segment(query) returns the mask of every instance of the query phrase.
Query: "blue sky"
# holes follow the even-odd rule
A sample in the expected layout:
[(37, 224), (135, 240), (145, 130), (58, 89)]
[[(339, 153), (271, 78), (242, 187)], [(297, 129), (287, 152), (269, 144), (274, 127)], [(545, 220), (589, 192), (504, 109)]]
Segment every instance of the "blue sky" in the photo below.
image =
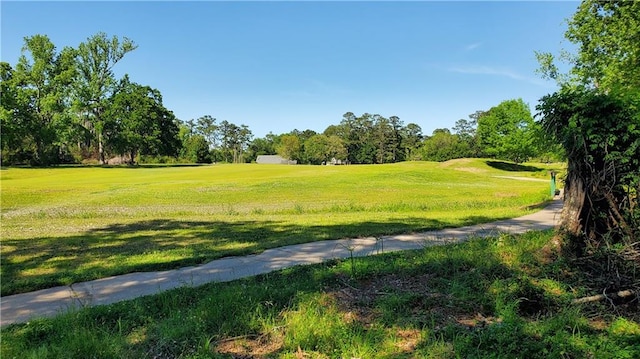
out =
[(46, 33), (58, 48), (77, 45), (99, 31), (132, 39), (139, 47), (115, 66), (117, 76), (127, 73), (133, 81), (159, 89), (163, 95), (164, 103), (182, 121), (206, 115), (250, 127), (255, 137), (307, 129), (321, 132), (330, 124), (338, 124), (345, 112), (399, 116), (404, 123), (417, 123), (427, 135), (437, 128), (452, 127), (455, 121), (479, 110), (486, 110), (506, 99), (523, 98), (533, 110), (539, 98), (556, 90), (555, 84), (541, 79), (535, 72), (537, 66), (534, 51), (559, 52), (560, 48), (571, 48), (563, 38), (567, 20), (576, 10), (579, 2), (457, 2), (218, 2), (214, 1), (182, 2), (24, 2), (1, 1), (1, 59), (15, 66), (25, 37)]

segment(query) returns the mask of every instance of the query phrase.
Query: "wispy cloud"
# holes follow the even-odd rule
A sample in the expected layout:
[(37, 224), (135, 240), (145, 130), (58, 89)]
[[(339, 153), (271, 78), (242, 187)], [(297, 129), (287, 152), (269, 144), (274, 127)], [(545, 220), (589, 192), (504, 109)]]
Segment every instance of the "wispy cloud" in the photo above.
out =
[(477, 43), (470, 44), (464, 47), (466, 51), (471, 51), (476, 49), (480, 47), (482, 44), (482, 42), (475, 42)]
[(531, 83), (535, 85), (544, 86), (548, 84), (546, 82), (536, 78), (523, 75), (511, 69), (507, 68), (496, 67), (486, 66), (472, 65), (470, 66), (460, 66), (450, 67), (448, 70), (451, 72), (466, 74), (483, 75), (498, 76), (505, 77), (515, 80), (519, 81), (523, 81)]

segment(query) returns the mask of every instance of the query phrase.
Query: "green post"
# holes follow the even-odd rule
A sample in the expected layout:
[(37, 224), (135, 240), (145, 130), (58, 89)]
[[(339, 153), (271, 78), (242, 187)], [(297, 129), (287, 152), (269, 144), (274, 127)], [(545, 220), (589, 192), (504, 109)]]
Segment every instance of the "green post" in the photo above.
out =
[(551, 171), (551, 181), (550, 186), (551, 190), (550, 191), (552, 198), (555, 197), (556, 191), (556, 175), (555, 171)]

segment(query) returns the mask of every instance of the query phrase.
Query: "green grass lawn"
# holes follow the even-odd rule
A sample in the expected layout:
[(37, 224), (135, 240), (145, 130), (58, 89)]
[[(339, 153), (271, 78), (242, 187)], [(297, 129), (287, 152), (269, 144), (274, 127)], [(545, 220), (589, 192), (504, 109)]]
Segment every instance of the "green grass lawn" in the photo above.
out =
[[(329, 239), (409, 232), (473, 224), (522, 215), (534, 210), (532, 206), (549, 199), (548, 171), (551, 167), (539, 164), (520, 166), (473, 159), (441, 163), (413, 162), (384, 165), (332, 166), (228, 165), (168, 167), (87, 167), (67, 167), (43, 169), (13, 168), (0, 170), (2, 191), (1, 234), (2, 255), (1, 270), (1, 294), (6, 295), (137, 271), (161, 270), (202, 263), (220, 257), (253, 253), (277, 246)], [(518, 176), (541, 181), (519, 181), (499, 176)]]
[(429, 247), (419, 250), (393, 253), (293, 268), (227, 283), (213, 283), (195, 288), (186, 287), (121, 303), (84, 309), (50, 319), (38, 319), (2, 329), (2, 358), (304, 358), (636, 358), (640, 357), (640, 313), (637, 302), (619, 304), (614, 308), (608, 302), (571, 305), (572, 298), (593, 294), (585, 285), (585, 274), (571, 262), (551, 255), (543, 249), (552, 237), (552, 232), (532, 232), (521, 236), (506, 235), (442, 247)]

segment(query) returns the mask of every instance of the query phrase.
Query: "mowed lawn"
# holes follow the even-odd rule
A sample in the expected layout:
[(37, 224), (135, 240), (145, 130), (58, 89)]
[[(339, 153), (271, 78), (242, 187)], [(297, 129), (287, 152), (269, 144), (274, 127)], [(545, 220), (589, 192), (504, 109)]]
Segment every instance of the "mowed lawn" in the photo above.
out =
[[(444, 163), (412, 162), (384, 165), (330, 166), (226, 165), (162, 167), (68, 167), (44, 169), (12, 168), (0, 170), (2, 191), (1, 244), (1, 295), (7, 295), (137, 271), (161, 270), (202, 263), (220, 257), (256, 253), (268, 248), (320, 240), (410, 232), (467, 225), (518, 216), (537, 210), (549, 198), (548, 167), (541, 165), (529, 166), (489, 165), (483, 160), (458, 160)], [(499, 176), (516, 176), (534, 180), (521, 181)]]

